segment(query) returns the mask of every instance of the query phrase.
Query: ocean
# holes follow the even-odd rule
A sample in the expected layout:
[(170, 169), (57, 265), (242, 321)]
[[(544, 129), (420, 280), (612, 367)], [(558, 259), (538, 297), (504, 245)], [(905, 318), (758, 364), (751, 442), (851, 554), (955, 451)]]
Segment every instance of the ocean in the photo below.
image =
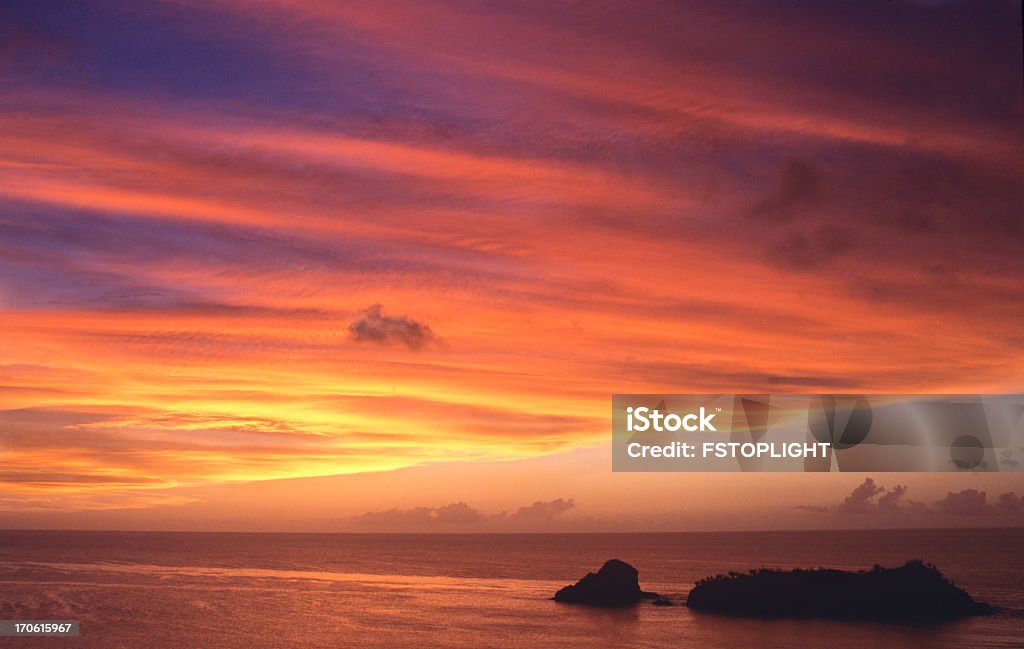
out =
[[(711, 533), (474, 535), (397, 535), (0, 531), (0, 619), (76, 619), (81, 621), (79, 638), (0, 638), (0, 647), (248, 648), (253, 647), (596, 647), (803, 648), (1024, 647), (1024, 529)], [(931, 626), (822, 621), (751, 620), (690, 611), (682, 604), (693, 582), (707, 575), (759, 567), (824, 566), (851, 569), (898, 565), (914, 557), (931, 562), (972, 595), (1001, 609), (996, 615)], [(626, 610), (595, 610), (552, 602), (552, 594), (612, 558), (623, 559), (638, 568), (642, 587), (669, 596), (677, 605), (664, 608), (645, 604)]]

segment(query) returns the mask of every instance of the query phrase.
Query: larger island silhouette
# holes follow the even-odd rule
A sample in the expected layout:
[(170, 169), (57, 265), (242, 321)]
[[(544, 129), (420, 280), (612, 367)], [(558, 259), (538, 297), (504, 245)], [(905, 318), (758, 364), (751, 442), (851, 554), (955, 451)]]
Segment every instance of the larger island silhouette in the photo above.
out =
[[(869, 570), (851, 571), (824, 568), (783, 570), (761, 568), (744, 573), (734, 572), (705, 578), (697, 582), (686, 599), (686, 606), (697, 611), (765, 618), (813, 618), (922, 623), (943, 621), (995, 612), (991, 606), (975, 601), (968, 593), (951, 582), (936, 567), (919, 560), (913, 560), (895, 568), (875, 567)], [(604, 607), (633, 606), (646, 599), (662, 605), (672, 604), (668, 599), (640, 588), (637, 569), (625, 562), (612, 558), (596, 573), (589, 573), (576, 583), (560, 589), (553, 598), (558, 602)]]

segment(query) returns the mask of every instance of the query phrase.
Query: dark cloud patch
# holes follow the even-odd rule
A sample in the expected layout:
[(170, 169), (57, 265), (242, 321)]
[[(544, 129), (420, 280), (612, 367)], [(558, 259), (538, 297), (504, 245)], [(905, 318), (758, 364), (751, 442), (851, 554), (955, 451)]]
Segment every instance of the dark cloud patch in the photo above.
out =
[[(1024, 267), (1017, 243), (1024, 229), (1018, 206), (1024, 201), (1019, 155), (993, 152), (978, 159), (978, 151), (934, 150), (836, 143), (828, 152), (793, 148), (772, 189), (749, 189), (749, 170), (725, 176), (725, 185), (744, 200), (734, 219), (721, 219), (723, 230), (718, 236), (729, 236), (738, 249), (782, 270), (810, 273), (846, 284), (851, 297), (870, 300), (869, 290), (885, 294), (909, 291), (909, 305), (927, 311), (944, 310), (951, 302), (958, 311), (963, 300), (979, 303), (985, 310), (978, 312), (980, 318), (996, 320), (992, 312), (1008, 303), (1020, 303), (1021, 284), (1007, 279), (1019, 277)], [(1007, 301), (996, 292), (1013, 293)]]
[(816, 513), (826, 513), (831, 511), (831, 508), (826, 506), (804, 505), (798, 505), (795, 509)]
[(955, 492), (948, 492), (946, 496), (931, 505), (905, 498), (909, 488), (905, 485), (897, 485), (889, 489), (876, 483), (873, 478), (868, 477), (836, 506), (799, 505), (796, 509), (816, 513), (857, 514), (861, 515), (874, 514), (904, 515), (909, 514), (945, 515), (958, 516), (1013, 515), (1024, 514), (1024, 496), (1018, 496), (1013, 492), (1000, 494), (994, 504), (990, 504), (986, 492), (971, 488)]
[(396, 527), (415, 527), (433, 522), (434, 508), (418, 507), (409, 509), (401, 509), (395, 508), (383, 511), (367, 512), (356, 517), (353, 522), (361, 526), (388, 529)]
[(1013, 492), (1000, 494), (994, 506), (996, 510), (1007, 513), (1019, 513), (1024, 511), (1024, 496), (1018, 496)]
[(12, 78), (20, 80), (30, 79), (44, 72), (53, 71), (57, 65), (64, 65), (73, 68), (74, 61), (71, 55), (68, 40), (61, 38), (51, 31), (43, 29), (19, 16), (19, 12), (5, 7), (0, 10), (0, 68), (9, 82)]
[(932, 233), (936, 228), (935, 218), (930, 214), (918, 208), (908, 206), (902, 209), (894, 210), (888, 217), (884, 223), (897, 230), (907, 233)]
[(775, 221), (790, 221), (799, 215), (798, 209), (815, 201), (820, 194), (820, 180), (818, 172), (806, 161), (796, 158), (790, 158), (784, 162), (775, 189), (771, 194), (760, 201), (751, 209), (750, 214), (756, 217), (769, 218)]
[(901, 502), (908, 489), (906, 485), (897, 485), (887, 492), (879, 496), (877, 503), (877, 507), (880, 512), (886, 512), (893, 513), (901, 511), (903, 507)]
[(856, 233), (851, 229), (834, 225), (827, 224), (808, 231), (795, 230), (786, 233), (780, 241), (768, 250), (769, 260), (775, 264), (787, 268), (804, 271), (819, 268), (845, 255), (855, 249), (857, 240)]
[(463, 502), (457, 502), (434, 510), (434, 517), (437, 522), (444, 524), (464, 524), (477, 522), (485, 518), (482, 513)]
[(436, 337), (429, 326), (406, 316), (393, 316), (384, 314), (382, 305), (374, 304), (362, 312), (359, 318), (352, 322), (348, 328), (351, 338), (357, 342), (367, 342), (385, 345), (391, 345), (395, 344), (404, 345), (412, 350), (418, 350), (435, 341)]
[(867, 513), (872, 510), (877, 508), (877, 503), (874, 502), (875, 497), (881, 494), (885, 493), (885, 489), (875, 483), (873, 479), (869, 477), (849, 494), (837, 508), (837, 511), (844, 513)]
[(530, 505), (519, 508), (516, 512), (508, 517), (508, 521), (531, 523), (550, 521), (557, 518), (567, 511), (575, 506), (574, 499), (564, 499), (560, 498), (555, 500), (546, 502), (542, 501), (537, 501)]
[(990, 508), (987, 502), (987, 492), (974, 489), (966, 489), (959, 492), (950, 492), (941, 500), (936, 503), (937, 511), (944, 514), (965, 515), (977, 515), (989, 513)]
[(537, 501), (510, 514), (506, 512), (486, 514), (462, 501), (439, 507), (420, 507), (369, 512), (340, 521), (346, 529), (381, 531), (413, 531), (420, 532), (453, 530), (498, 531), (543, 530), (576, 505), (573, 499), (558, 498), (550, 501)]

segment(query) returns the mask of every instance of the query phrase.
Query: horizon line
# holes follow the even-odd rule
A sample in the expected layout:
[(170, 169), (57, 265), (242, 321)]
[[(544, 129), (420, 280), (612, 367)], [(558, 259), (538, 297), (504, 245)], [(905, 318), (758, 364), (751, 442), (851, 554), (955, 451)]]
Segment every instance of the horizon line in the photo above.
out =
[(0, 527), (0, 532), (93, 533), (112, 534), (205, 534), (262, 535), (336, 535), (359, 536), (509, 536), (522, 535), (545, 536), (568, 535), (607, 535), (726, 534), (803, 533), (814, 533), (920, 531), (1024, 531), (1024, 524), (1010, 526), (910, 527), (832, 528), (803, 528), (732, 530), (622, 531), (411, 531), (406, 532), (386, 531), (284, 531), (262, 530), (152, 530), (130, 529), (84, 529), (12, 528)]

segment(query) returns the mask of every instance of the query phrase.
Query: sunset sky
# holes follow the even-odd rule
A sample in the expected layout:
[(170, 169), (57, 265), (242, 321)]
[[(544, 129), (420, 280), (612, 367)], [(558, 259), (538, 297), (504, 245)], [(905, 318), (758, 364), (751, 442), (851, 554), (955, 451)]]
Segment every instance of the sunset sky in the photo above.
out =
[(997, 494), (1024, 491), (1024, 474), (920, 476), (617, 475), (610, 472), (610, 394), (647, 392), (1024, 392), (1024, 133), (1019, 2), (707, 3), (517, 3), (251, 0), (81, 3), (16, 0), (0, 10), (0, 526), (174, 529), (436, 529), (533, 529), (688, 528), (846, 525), (844, 497), (868, 478), (925, 504), (902, 522), (964, 524), (945, 494), (987, 491), (978, 516), (998, 518)]

